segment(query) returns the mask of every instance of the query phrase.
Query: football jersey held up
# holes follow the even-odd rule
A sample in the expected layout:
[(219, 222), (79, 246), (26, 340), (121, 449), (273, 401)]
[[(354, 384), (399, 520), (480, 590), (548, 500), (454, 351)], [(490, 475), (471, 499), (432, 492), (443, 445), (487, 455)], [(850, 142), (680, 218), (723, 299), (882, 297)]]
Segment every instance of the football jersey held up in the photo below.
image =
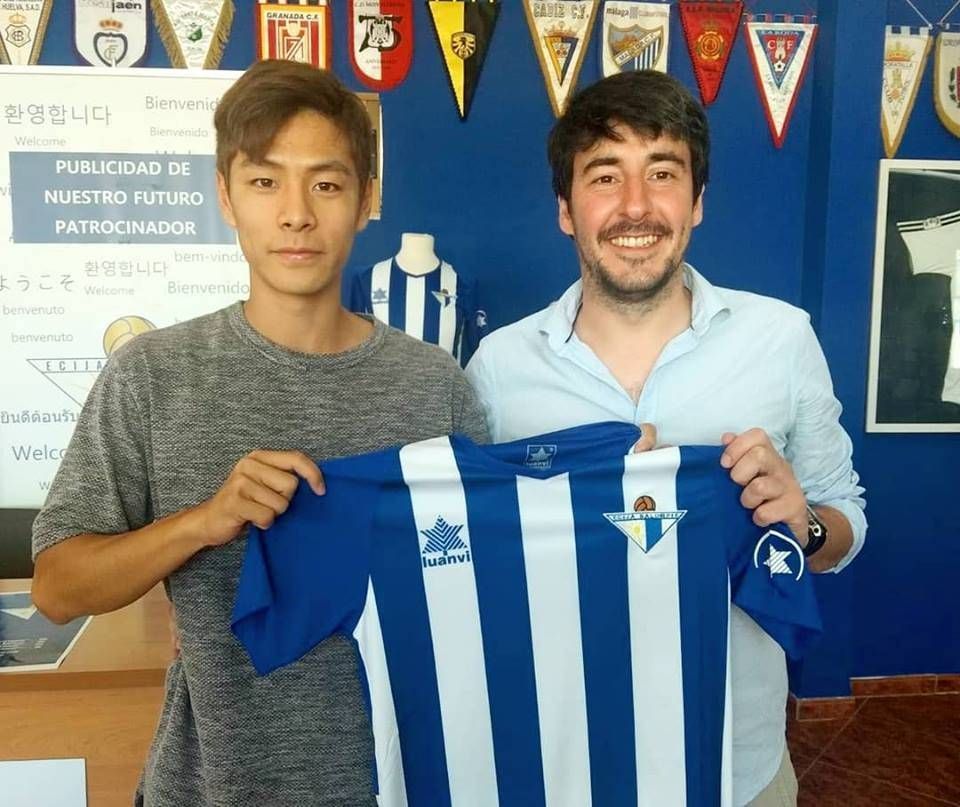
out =
[(821, 630), (813, 590), (800, 548), (786, 527), (758, 528), (739, 502), (740, 489), (720, 465), (718, 447), (680, 447), (627, 455), (640, 432), (631, 424), (605, 422), (495, 446), (479, 446), (458, 434), (323, 464), (328, 493), (318, 498), (302, 483), (285, 514), (266, 532), (251, 530), (233, 614), (233, 629), (262, 675), (290, 662), (333, 633), (355, 637), (369, 694), (380, 805), (396, 805), (722, 805), (731, 804), (728, 628), (731, 599), (795, 657)]

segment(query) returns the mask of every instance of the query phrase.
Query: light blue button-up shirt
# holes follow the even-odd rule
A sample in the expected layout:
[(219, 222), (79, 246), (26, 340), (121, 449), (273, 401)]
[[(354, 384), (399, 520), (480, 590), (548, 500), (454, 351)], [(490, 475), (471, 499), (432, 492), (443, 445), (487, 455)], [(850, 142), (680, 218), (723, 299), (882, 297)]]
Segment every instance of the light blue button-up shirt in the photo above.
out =
[[(719, 444), (723, 432), (739, 433), (756, 426), (766, 431), (776, 449), (789, 461), (809, 502), (831, 506), (844, 514), (852, 526), (853, 547), (834, 571), (846, 565), (862, 547), (866, 530), (862, 489), (851, 463), (852, 443), (838, 421), (841, 407), (834, 395), (827, 365), (806, 313), (786, 303), (747, 292), (715, 287), (686, 264), (683, 278), (692, 295), (692, 325), (668, 343), (656, 361), (636, 402), (573, 329), (583, 294), (579, 280), (549, 307), (486, 337), (466, 370), (485, 408), (493, 441), (502, 442), (605, 419), (655, 424), (659, 442), (672, 445)], [(745, 613), (734, 607), (731, 630), (735, 803), (746, 804), (774, 778), (783, 753), (787, 683), (784, 653)]]

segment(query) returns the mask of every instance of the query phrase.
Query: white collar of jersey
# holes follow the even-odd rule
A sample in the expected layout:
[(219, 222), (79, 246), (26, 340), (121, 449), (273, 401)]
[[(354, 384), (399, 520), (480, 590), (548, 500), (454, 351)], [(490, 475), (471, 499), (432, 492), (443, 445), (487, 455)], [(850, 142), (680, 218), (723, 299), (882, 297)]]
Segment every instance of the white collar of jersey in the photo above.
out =
[[(719, 313), (730, 310), (715, 287), (702, 275), (689, 264), (683, 263), (683, 277), (685, 286), (691, 290), (692, 298), (691, 328), (696, 337), (702, 338), (709, 328), (713, 320)], [(545, 310), (541, 319), (540, 332), (546, 334), (552, 348), (558, 353), (572, 336), (574, 324), (582, 302), (582, 280), (578, 280), (566, 290), (562, 296)]]

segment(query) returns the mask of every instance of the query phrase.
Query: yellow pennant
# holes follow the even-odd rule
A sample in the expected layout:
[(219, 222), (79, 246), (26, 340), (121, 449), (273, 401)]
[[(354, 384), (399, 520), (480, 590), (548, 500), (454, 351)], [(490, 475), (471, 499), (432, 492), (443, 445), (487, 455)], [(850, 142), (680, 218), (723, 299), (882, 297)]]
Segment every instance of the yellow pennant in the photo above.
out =
[(500, 10), (500, 0), (427, 0), (438, 43), (461, 120), (466, 119), (472, 102), (486, 54)]

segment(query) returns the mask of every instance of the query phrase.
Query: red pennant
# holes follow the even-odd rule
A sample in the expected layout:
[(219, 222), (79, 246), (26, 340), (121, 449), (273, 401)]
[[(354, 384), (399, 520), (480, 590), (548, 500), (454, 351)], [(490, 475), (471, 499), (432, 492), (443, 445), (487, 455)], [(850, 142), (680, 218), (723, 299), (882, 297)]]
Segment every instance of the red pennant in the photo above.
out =
[(693, 0), (681, 0), (678, 7), (685, 37), (704, 106), (714, 102), (724, 75), (738, 30), (743, 8), (742, 0), (713, 0), (709, 2), (697, 2)]
[(374, 90), (383, 91), (393, 89), (403, 81), (409, 71), (413, 54), (414, 32), (414, 12), (412, 0), (350, 0), (348, 11), (348, 23), (351, 63), (356, 74), (363, 83)]

